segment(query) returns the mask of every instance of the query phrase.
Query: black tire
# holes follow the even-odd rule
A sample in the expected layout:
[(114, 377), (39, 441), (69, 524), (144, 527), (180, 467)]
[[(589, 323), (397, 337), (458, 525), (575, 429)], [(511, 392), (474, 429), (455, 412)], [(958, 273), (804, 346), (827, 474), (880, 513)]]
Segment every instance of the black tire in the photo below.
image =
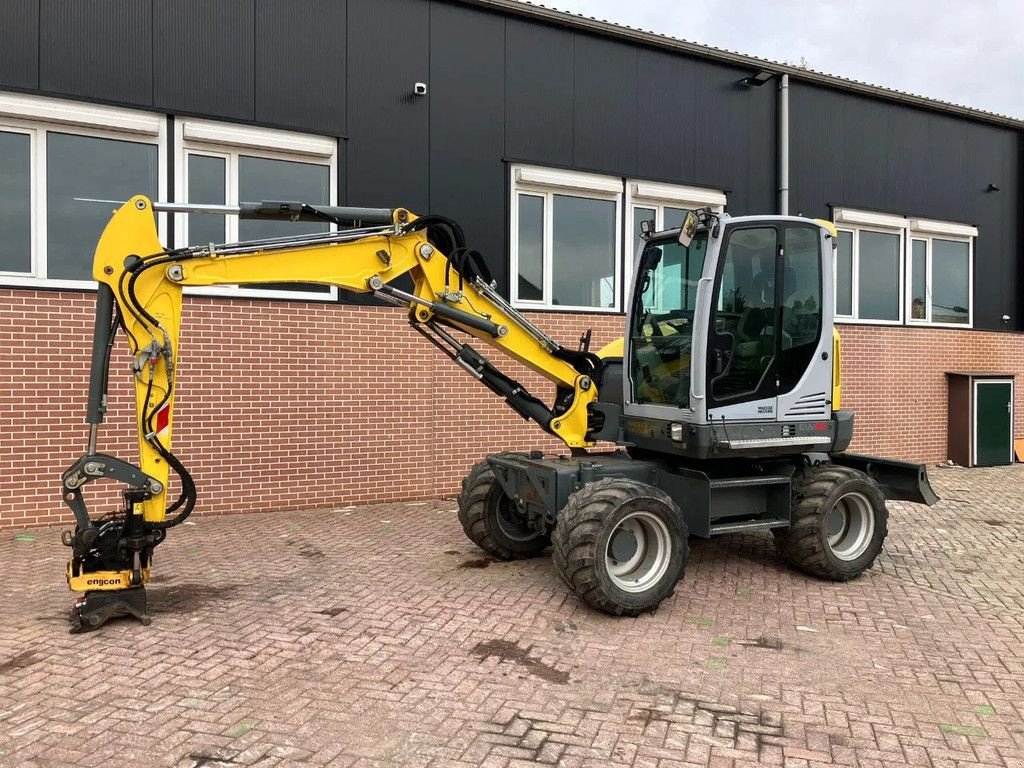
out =
[[(791, 527), (773, 530), (777, 552), (787, 563), (808, 574), (833, 581), (846, 581), (855, 578), (871, 567), (880, 553), (886, 536), (888, 515), (884, 495), (876, 482), (864, 473), (843, 466), (826, 464), (798, 469), (792, 480)], [(870, 526), (859, 535), (854, 535), (852, 524), (840, 522), (855, 516), (864, 517), (871, 516)]]
[[(679, 509), (668, 495), (655, 487), (633, 480), (612, 478), (591, 483), (572, 494), (560, 515), (552, 537), (554, 565), (564, 583), (588, 605), (602, 612), (618, 616), (635, 616), (654, 609), (672, 594), (677, 583), (682, 577), (688, 556), (688, 531)], [(641, 591), (629, 591), (620, 587), (609, 570), (609, 539), (626, 517), (634, 519), (638, 512), (663, 522), (669, 551), (664, 557), (667, 561), (663, 574), (653, 581), (661, 566), (651, 569), (652, 583)]]
[(517, 514), (514, 504), (504, 492), (488, 462), (485, 460), (476, 464), (462, 482), (462, 489), (458, 499), (458, 518), (468, 538), (488, 554), (500, 560), (513, 560), (529, 558), (541, 554), (550, 544), (550, 537), (536, 532)]

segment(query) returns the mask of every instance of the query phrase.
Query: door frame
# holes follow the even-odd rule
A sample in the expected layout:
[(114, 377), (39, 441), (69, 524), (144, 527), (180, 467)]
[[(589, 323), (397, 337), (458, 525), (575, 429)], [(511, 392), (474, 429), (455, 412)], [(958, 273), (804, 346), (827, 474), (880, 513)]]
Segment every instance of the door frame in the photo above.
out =
[[(769, 384), (773, 375), (777, 380), (777, 368), (781, 345), (781, 307), (782, 287), (780, 277), (783, 259), (785, 221), (765, 219), (732, 223), (725, 227), (718, 251), (712, 285), (711, 302), (706, 331), (705, 366), (706, 407), (724, 419), (775, 421), (777, 412), (778, 386)], [(755, 389), (745, 393), (739, 393), (724, 401), (718, 400), (714, 394), (715, 380), (724, 376), (730, 372), (735, 361), (738, 337), (733, 334), (733, 345), (729, 359), (722, 373), (717, 376), (712, 375), (709, 356), (718, 333), (714, 329), (719, 309), (718, 300), (725, 278), (724, 272), (733, 238), (737, 233), (758, 229), (773, 229), (775, 240), (775, 251), (772, 264), (773, 302), (771, 316), (772, 338), (772, 357), (768, 365), (762, 372)], [(744, 414), (744, 410), (753, 410), (753, 413)], [(766, 408), (767, 412), (757, 413)]]
[(972, 378), (972, 390), (971, 394), (972, 410), (971, 451), (971, 463), (974, 467), (978, 466), (977, 434), (978, 430), (978, 386), (985, 384), (1008, 384), (1010, 388), (1010, 409), (1009, 413), (1010, 429), (1010, 448), (1008, 457), (1010, 465), (1014, 463), (1013, 433), (1015, 420), (1014, 387), (1014, 378)]

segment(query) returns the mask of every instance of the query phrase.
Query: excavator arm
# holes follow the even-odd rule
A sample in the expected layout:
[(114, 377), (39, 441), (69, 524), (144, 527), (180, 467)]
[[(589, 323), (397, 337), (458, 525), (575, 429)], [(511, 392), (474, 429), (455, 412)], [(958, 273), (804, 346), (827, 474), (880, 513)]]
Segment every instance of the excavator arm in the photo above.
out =
[[(234, 285), (289, 282), (330, 285), (407, 307), (411, 326), (525, 417), (574, 449), (593, 445), (590, 406), (596, 400), (601, 361), (594, 353), (563, 348), (512, 307), (497, 292), (474, 252), (467, 248), (458, 225), (439, 216), (417, 217), (406, 210), (314, 207), (295, 202), (242, 203), (239, 207), (217, 207), (220, 212), (255, 218), (328, 221), (337, 229), (316, 234), (166, 250), (159, 244), (152, 201), (139, 195), (116, 210), (99, 240), (92, 274), (99, 284), (87, 415), (90, 431), (87, 452), (62, 475), (63, 494), (76, 519), (76, 529), (64, 536), (73, 553), (68, 569), (69, 587), (83, 593), (72, 612), (72, 632), (95, 628), (114, 615), (131, 614), (147, 621), (144, 585), (148, 578), (153, 549), (164, 539), (167, 529), (184, 521), (196, 505), (196, 488), (191, 476), (171, 450), (183, 287), (189, 286)], [(97, 452), (97, 433), (107, 407), (107, 384), (110, 358), (118, 329), (125, 333), (133, 359), (140, 466)], [(451, 331), (460, 331), (518, 361), (553, 383), (556, 392), (550, 405), (535, 397)], [(102, 477), (126, 484), (124, 510), (94, 520), (87, 510), (81, 488)], [(391, 284), (404, 274), (412, 277), (411, 293)], [(167, 494), (171, 472), (179, 478), (174, 499)], [(157, 203), (156, 210), (176, 211), (184, 207)]]

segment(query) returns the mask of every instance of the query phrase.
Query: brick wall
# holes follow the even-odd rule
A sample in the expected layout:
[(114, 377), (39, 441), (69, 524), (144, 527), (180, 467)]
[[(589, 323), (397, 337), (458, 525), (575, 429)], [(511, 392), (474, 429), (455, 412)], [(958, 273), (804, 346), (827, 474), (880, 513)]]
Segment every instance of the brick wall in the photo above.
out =
[(918, 328), (853, 325), (839, 325), (843, 346), (843, 406), (856, 412), (855, 437), (851, 450), (872, 454), (925, 462), (938, 462), (947, 459), (947, 392), (946, 371), (987, 371), (1016, 374), (1014, 435), (1024, 437), (1024, 334)]
[[(271, 510), (441, 496), (454, 493), (467, 467), (487, 453), (504, 449), (557, 448), (561, 445), (527, 423), (407, 327), (403, 310), (303, 303), (191, 298), (185, 301), (174, 448), (196, 479), (201, 513)], [(59, 494), (59, 474), (84, 450), (87, 433), (84, 417), (94, 296), (88, 293), (0, 289), (0, 527), (48, 524), (69, 521)], [(980, 332), (843, 326), (845, 405), (857, 410), (856, 450), (933, 462), (945, 459), (945, 369), (1008, 370), (1024, 378), (1024, 336)], [(97, 448), (135, 462), (129, 358), (122, 341), (112, 363), (110, 410)], [(585, 329), (593, 326), (595, 348), (621, 334), (623, 317), (538, 312), (532, 319), (563, 343), (571, 346)], [(96, 483), (85, 492), (93, 514), (117, 508), (117, 484)], [(551, 386), (494, 352), (491, 358), (543, 399), (550, 399)], [(1017, 432), (1024, 435), (1024, 403), (1018, 393)]]

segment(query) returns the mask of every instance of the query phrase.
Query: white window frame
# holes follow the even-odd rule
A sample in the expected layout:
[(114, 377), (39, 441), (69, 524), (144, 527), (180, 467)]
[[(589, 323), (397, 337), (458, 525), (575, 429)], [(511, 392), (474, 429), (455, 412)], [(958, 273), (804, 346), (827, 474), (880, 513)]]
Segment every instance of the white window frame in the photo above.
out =
[[(974, 238), (977, 234), (977, 229), (971, 226), (917, 219), (910, 219), (909, 223), (907, 249), (907, 286), (906, 291), (907, 325), (956, 328), (973, 328), (974, 282), (973, 278), (974, 254)], [(937, 322), (933, 320), (932, 304), (933, 288), (933, 240), (941, 240), (966, 243), (968, 248), (968, 314), (966, 323)], [(926, 242), (925, 319), (916, 319), (912, 317), (912, 287), (913, 243), (916, 239)]]
[[(535, 309), (559, 311), (579, 311), (610, 314), (622, 312), (622, 282), (623, 268), (622, 245), (623, 182), (622, 178), (533, 166), (513, 165), (510, 170), (510, 295), (513, 306), (522, 309)], [(615, 202), (614, 262), (614, 303), (612, 307), (576, 306), (552, 303), (553, 276), (553, 196), (558, 194)], [(518, 245), (519, 197), (520, 193), (544, 198), (542, 258), (544, 277), (541, 300), (523, 300), (518, 297)]]
[(654, 209), (656, 213), (655, 222), (656, 232), (665, 229), (664, 216), (664, 208), (690, 209), (710, 208), (717, 213), (723, 213), (727, 202), (727, 197), (724, 191), (704, 188), (638, 180), (627, 178), (626, 191), (626, 214), (627, 274), (633, 275), (638, 254), (631, 248), (636, 239), (634, 228), (634, 208)]
[[(238, 204), (238, 159), (240, 155), (278, 160), (325, 165), (329, 168), (329, 205), (337, 205), (337, 140), (330, 137), (196, 119), (181, 119), (174, 122), (174, 158), (175, 198), (178, 203), (188, 203), (188, 155), (194, 154), (225, 159), (225, 185), (226, 205)], [(204, 287), (187, 287), (186, 294), (226, 297), (269, 298), (328, 302), (338, 300), (338, 288), (332, 285), (329, 292), (280, 289), (261, 289), (230, 285)], [(188, 214), (175, 214), (174, 229), (176, 245), (182, 246), (188, 243)], [(226, 242), (238, 241), (239, 223), (238, 216), (225, 216)]]
[[(905, 247), (904, 230), (875, 226), (853, 226), (836, 223), (837, 231), (852, 233), (852, 315), (841, 315), (836, 312), (835, 319), (839, 322), (853, 324), (888, 325), (902, 325), (904, 320), (905, 265), (903, 255)], [(897, 266), (899, 274), (899, 284), (897, 290), (898, 319), (892, 320), (859, 317), (859, 247), (860, 233), (864, 231), (899, 236), (899, 243), (897, 253)], [(837, 249), (833, 254), (833, 301), (837, 295), (838, 286)]]
[[(151, 144), (157, 148), (157, 197), (166, 197), (167, 185), (166, 118), (160, 114), (39, 96), (0, 92), (0, 131), (27, 134), (30, 138), (30, 272), (0, 271), (0, 285), (16, 287), (36, 287), (82, 289), (96, 289), (97, 281), (54, 278), (47, 277), (47, 132), (67, 133), (78, 136)], [(163, 212), (157, 215), (158, 236), (162, 244), (166, 244), (167, 218)]]
[[(835, 208), (833, 218), (837, 230), (852, 234), (852, 315), (835, 314), (836, 321), (849, 324), (925, 326), (973, 329), (974, 287), (974, 239), (978, 233), (977, 227), (966, 224), (904, 217), (895, 215), (841, 208)], [(861, 231), (897, 234), (900, 238), (899, 252), (900, 297), (899, 320), (882, 320), (859, 317), (859, 236)], [(966, 242), (968, 246), (968, 323), (942, 323), (932, 321), (931, 301), (932, 291), (932, 239)], [(926, 317), (918, 320), (912, 317), (912, 288), (913, 240), (926, 240)], [(834, 251), (833, 262), (834, 296), (838, 296), (837, 251)]]

